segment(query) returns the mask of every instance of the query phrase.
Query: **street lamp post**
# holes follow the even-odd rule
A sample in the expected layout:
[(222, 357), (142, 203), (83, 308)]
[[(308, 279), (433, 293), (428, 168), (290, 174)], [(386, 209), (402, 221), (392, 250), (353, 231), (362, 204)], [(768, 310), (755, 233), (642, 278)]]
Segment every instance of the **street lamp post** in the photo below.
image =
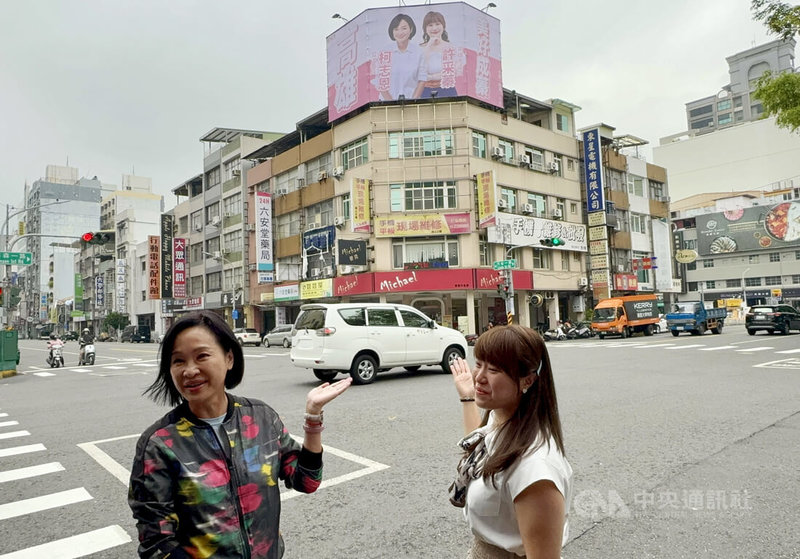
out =
[(752, 268), (748, 267), (743, 271), (741, 275), (742, 299), (742, 307), (746, 307), (747, 305), (746, 291), (745, 284), (745, 276), (747, 272)]

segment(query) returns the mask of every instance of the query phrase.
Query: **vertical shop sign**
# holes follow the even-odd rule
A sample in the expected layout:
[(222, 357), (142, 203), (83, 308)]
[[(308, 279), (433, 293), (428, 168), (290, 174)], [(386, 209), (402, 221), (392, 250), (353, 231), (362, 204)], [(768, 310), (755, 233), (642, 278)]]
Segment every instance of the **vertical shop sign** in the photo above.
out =
[(354, 178), (351, 187), (351, 200), (352, 216), (351, 223), (353, 232), (370, 232), (370, 200), (369, 193), (371, 180), (367, 179)]
[(161, 219), (160, 269), (161, 277), (160, 281), (161, 297), (170, 299), (173, 295), (173, 240), (174, 216), (167, 214), (162, 214)]
[(152, 235), (148, 237), (148, 257), (147, 276), (148, 280), (147, 299), (161, 299), (160, 262), (160, 237)]
[(270, 272), (274, 271), (274, 267), (272, 245), (273, 236), (272, 225), (272, 205), (271, 194), (264, 192), (255, 192), (255, 205), (256, 247), (257, 272)]
[(188, 240), (184, 238), (175, 238), (173, 241), (173, 290), (172, 297), (181, 299), (186, 297), (186, 249)]

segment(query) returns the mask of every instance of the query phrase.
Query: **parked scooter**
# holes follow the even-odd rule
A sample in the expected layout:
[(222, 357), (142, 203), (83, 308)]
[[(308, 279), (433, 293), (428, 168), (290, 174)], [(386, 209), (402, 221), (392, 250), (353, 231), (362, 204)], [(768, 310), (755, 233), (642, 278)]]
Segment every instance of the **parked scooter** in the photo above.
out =
[(595, 334), (591, 328), (590, 323), (584, 321), (578, 323), (570, 328), (567, 332), (567, 337), (571, 339), (584, 338), (589, 338), (594, 336)]
[(79, 356), (79, 365), (94, 365), (95, 361), (95, 348), (94, 343), (82, 343)]
[(45, 362), (52, 368), (61, 367), (65, 365), (63, 354), (63, 342), (59, 339), (51, 339), (52, 340), (48, 343), (49, 351)]
[(567, 336), (563, 326), (560, 322), (557, 327), (554, 329), (547, 330), (542, 336), (545, 341), (562, 340), (566, 340)]

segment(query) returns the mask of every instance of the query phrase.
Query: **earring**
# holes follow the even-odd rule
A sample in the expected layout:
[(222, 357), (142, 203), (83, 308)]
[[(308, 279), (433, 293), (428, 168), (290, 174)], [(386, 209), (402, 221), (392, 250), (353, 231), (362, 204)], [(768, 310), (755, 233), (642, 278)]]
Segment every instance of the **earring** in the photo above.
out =
[(528, 390), (528, 388), (524, 388), (522, 391), (523, 394), (526, 394)]

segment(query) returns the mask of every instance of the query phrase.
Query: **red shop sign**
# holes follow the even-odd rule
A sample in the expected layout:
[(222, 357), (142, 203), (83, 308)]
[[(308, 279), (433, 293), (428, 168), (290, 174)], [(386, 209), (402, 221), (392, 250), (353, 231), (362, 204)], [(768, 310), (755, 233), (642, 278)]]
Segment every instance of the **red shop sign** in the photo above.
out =
[[(502, 277), (499, 272), (491, 269), (480, 268), (475, 270), (476, 276), (475, 289), (488, 289), (493, 290), (501, 283)], [(533, 290), (533, 273), (529, 271), (517, 270), (512, 271), (514, 288), (516, 290)]]
[(369, 294), (374, 292), (374, 273), (366, 273), (364, 274), (359, 274), (339, 276), (334, 278), (333, 289), (334, 296), (346, 296), (360, 294)]
[(375, 292), (383, 293), (417, 291), (444, 291), (456, 289), (461, 290), (474, 288), (473, 275), (473, 269), (449, 269), (445, 270), (422, 270), (387, 272), (375, 272), (374, 277)]

